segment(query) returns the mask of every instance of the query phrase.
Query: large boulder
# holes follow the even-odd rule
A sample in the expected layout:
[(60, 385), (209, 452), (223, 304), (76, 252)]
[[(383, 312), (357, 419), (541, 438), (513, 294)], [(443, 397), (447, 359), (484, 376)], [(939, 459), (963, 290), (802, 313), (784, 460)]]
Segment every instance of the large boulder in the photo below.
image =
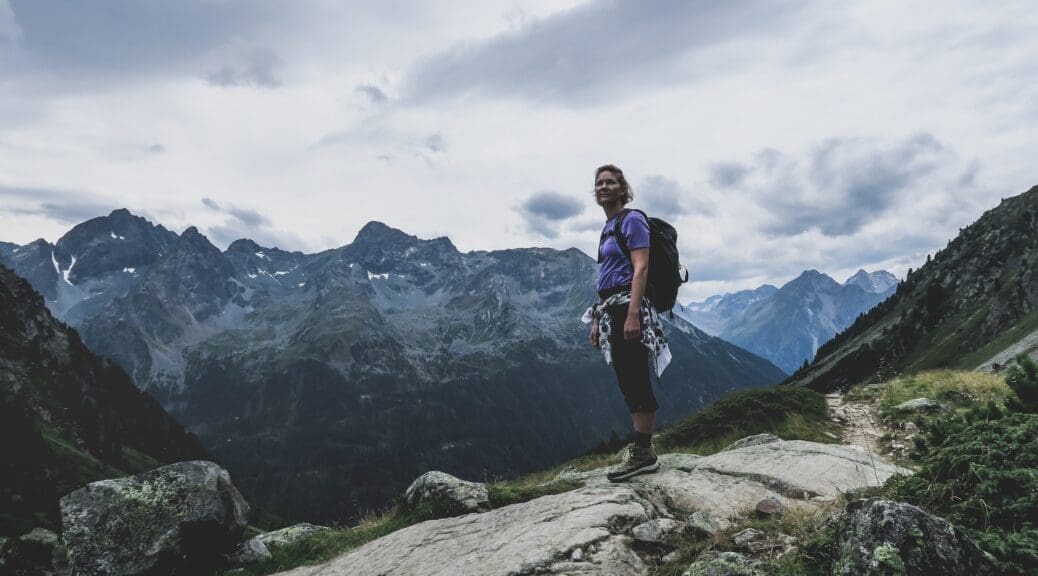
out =
[(832, 573), (843, 576), (889, 576), (907, 574), (940, 574), (946, 576), (975, 576), (993, 573), (993, 567), (987, 555), (960, 529), (953, 526), (945, 520), (927, 513), (912, 505), (881, 499), (867, 499), (851, 502), (847, 507), (847, 513), (837, 523), (838, 550)]
[(225, 555), (232, 553), (241, 540), (247, 521), (249, 506), (233, 484), (227, 471), (212, 462), (191, 461), (173, 464), (130, 477), (94, 482), (62, 498), (60, 504), (64, 534), (73, 570), (79, 576), (95, 576), (151, 575), (199, 572), (220, 564)]
[(489, 509), (489, 495), (485, 484), (461, 480), (444, 472), (430, 471), (417, 478), (407, 489), (405, 495), (409, 508), (428, 507), (434, 516), (446, 516), (462, 513), (483, 511)]

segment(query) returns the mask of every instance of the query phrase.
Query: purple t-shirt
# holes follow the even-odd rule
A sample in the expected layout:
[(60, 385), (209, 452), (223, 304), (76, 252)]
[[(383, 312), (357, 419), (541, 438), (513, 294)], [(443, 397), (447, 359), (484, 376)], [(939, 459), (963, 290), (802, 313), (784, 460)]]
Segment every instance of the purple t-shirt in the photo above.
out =
[[(626, 258), (611, 233), (600, 246), (601, 259), (598, 270), (597, 288), (599, 292), (622, 285), (630, 284), (633, 276), (633, 268), (630, 261)], [(650, 232), (647, 220), (640, 212), (630, 211), (623, 218), (621, 226), (621, 232), (626, 240), (629, 250), (648, 248), (650, 244)], [(607, 221), (603, 229), (603, 234), (613, 230), (615, 219), (624, 214), (622, 212)]]

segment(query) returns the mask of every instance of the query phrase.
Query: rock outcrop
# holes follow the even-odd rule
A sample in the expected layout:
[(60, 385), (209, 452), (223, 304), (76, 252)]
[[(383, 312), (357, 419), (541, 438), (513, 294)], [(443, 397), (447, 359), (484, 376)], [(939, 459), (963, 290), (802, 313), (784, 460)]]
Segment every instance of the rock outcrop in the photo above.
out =
[(475, 512), (489, 509), (489, 495), (485, 484), (465, 481), (440, 471), (430, 471), (417, 478), (406, 490), (405, 495), (408, 506), (412, 508), (427, 507), (437, 516), (453, 515), (459, 513)]
[(254, 538), (263, 543), (268, 549), (273, 550), (285, 545), (290, 544), (313, 533), (330, 530), (328, 527), (316, 525), (308, 523), (300, 523), (288, 527), (258, 535)]
[(881, 485), (900, 469), (853, 447), (774, 439), (770, 442), (731, 449), (706, 457), (683, 454), (661, 455), (663, 470), (655, 474), (638, 476), (623, 484), (608, 483), (605, 468), (584, 473), (569, 469), (563, 476), (566, 480), (583, 482), (583, 486), (568, 492), (544, 497), (482, 513), (422, 522), (380, 538), (325, 564), (295, 569), (282, 576), (360, 576), (386, 574), (473, 576), (552, 574), (609, 575), (646, 575), (649, 571), (648, 554), (654, 562), (667, 552), (667, 534), (683, 530), (716, 532), (753, 513), (757, 502), (771, 497), (788, 509), (819, 510), (839, 500), (843, 493)]
[(764, 565), (760, 562), (748, 558), (741, 554), (734, 552), (718, 552), (708, 551), (690, 565), (688, 569), (682, 576), (765, 576), (767, 572)]
[(313, 533), (330, 530), (330, 528), (307, 523), (300, 523), (288, 527), (258, 535), (242, 543), (229, 557), (229, 561), (232, 566), (244, 566), (270, 559), (272, 551), (305, 538)]
[(949, 406), (924, 397), (920, 397), (903, 402), (894, 407), (895, 412), (903, 412), (931, 414), (949, 411)]
[(838, 523), (838, 555), (832, 573), (841, 576), (891, 576), (903, 574), (941, 574), (947, 576), (975, 576), (994, 573), (993, 567), (986, 555), (959, 529), (954, 527), (945, 520), (927, 513), (912, 505), (880, 499), (868, 499), (850, 502), (846, 514)]
[(209, 568), (220, 563), (223, 556), (235, 549), (247, 524), (248, 505), (231, 482), (229, 474), (213, 462), (190, 461), (173, 464), (130, 477), (94, 482), (62, 498), (60, 502), (64, 536), (73, 570), (79, 576), (107, 576), (171, 574), (181, 569), (189, 573), (199, 567)]

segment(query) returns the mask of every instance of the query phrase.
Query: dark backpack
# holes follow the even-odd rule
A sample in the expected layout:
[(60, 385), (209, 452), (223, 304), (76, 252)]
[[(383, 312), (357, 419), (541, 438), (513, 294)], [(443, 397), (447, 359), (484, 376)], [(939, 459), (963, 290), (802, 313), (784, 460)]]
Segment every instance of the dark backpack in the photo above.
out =
[(649, 265), (646, 291), (646, 295), (659, 313), (670, 311), (675, 305), (680, 284), (688, 281), (688, 271), (680, 265), (677, 244), (677, 233), (674, 227), (660, 218), (648, 217), (643, 211), (635, 209), (626, 209), (614, 222), (613, 229), (603, 234), (600, 240), (600, 245), (610, 234), (615, 237), (617, 245), (626, 258), (630, 261), (630, 251), (621, 230), (622, 223), (627, 214), (633, 211), (639, 212), (646, 218), (650, 230)]

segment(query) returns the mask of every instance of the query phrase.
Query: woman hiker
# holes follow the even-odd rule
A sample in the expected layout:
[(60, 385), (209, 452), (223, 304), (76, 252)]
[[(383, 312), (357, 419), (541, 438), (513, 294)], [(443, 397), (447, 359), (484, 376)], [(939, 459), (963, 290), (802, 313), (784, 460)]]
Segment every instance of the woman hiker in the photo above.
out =
[[(600, 239), (597, 287), (600, 300), (585, 313), (584, 321), (591, 323), (590, 344), (601, 349), (608, 363), (612, 365), (625, 401), (630, 411), (634, 430), (634, 444), (628, 447), (623, 463), (607, 474), (609, 481), (619, 482), (639, 474), (655, 472), (660, 468), (652, 443), (653, 426), (658, 404), (653, 393), (653, 386), (669, 359), (669, 351), (655, 310), (645, 296), (649, 263), (650, 227), (641, 211), (626, 210), (624, 206), (633, 199), (633, 193), (621, 170), (612, 164), (596, 169), (594, 193), (596, 201), (603, 209), (607, 220)], [(620, 228), (631, 258), (626, 257), (614, 237), (616, 218), (622, 218)]]

